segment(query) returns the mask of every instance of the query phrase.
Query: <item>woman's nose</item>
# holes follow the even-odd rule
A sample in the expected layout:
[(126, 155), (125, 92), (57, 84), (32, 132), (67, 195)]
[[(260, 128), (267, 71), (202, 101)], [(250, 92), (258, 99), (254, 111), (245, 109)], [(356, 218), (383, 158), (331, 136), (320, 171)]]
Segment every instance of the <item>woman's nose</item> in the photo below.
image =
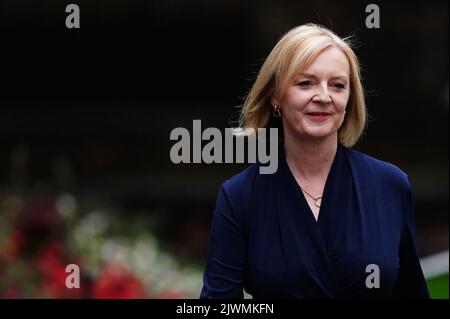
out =
[(328, 91), (328, 87), (326, 86), (320, 86), (320, 87), (313, 97), (313, 101), (315, 102), (326, 103), (330, 103), (331, 101), (331, 97)]

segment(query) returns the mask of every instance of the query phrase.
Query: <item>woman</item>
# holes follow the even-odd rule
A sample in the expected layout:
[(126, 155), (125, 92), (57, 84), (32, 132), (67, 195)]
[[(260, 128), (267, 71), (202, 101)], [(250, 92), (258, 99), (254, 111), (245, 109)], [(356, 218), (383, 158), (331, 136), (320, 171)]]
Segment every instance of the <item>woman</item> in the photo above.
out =
[(219, 193), (212, 223), (207, 261), (201, 298), (243, 298), (243, 288), (255, 298), (371, 298), (428, 298), (428, 292), (416, 251), (414, 222), (410, 186), (407, 175), (395, 166), (350, 149), (357, 141), (365, 129), (366, 111), (357, 58), (346, 39), (342, 39), (324, 27), (308, 24), (291, 29), (276, 45), (261, 68), (259, 75), (242, 108), (241, 121), (246, 128), (272, 127), (277, 126), (282, 129), (284, 147), (280, 147), (278, 171), (272, 175), (259, 174), (257, 163), (223, 183)]

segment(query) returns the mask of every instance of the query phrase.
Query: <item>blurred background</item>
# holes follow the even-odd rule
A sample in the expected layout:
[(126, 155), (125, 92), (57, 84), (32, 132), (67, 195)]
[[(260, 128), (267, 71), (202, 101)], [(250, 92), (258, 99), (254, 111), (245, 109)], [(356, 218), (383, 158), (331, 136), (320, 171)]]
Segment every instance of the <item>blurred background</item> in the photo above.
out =
[[(54, 0), (37, 1), (1, 0), (0, 10), (0, 298), (198, 298), (202, 285), (202, 273), (206, 258), (209, 227), (217, 193), (222, 182), (247, 166), (242, 164), (172, 164), (168, 153), (174, 142), (169, 140), (170, 131), (179, 126), (192, 131), (192, 119), (201, 119), (203, 128), (212, 126), (221, 129), (236, 125), (238, 108), (251, 86), (262, 63), (280, 37), (292, 27), (308, 22), (320, 23), (342, 36), (355, 35), (358, 40), (355, 50), (360, 59), (370, 118), (367, 133), (354, 148), (401, 167), (410, 177), (413, 189), (419, 251), (433, 298), (448, 298), (448, 127), (449, 93), (448, 70), (448, 1), (378, 1), (381, 25), (379, 29), (366, 29), (366, 6), (372, 2), (356, 1), (249, 1), (225, 0), (158, 1), (76, 0), (81, 12), (81, 29), (66, 29), (66, 2)], [(81, 273), (81, 289), (65, 288), (66, 264), (79, 264)]]

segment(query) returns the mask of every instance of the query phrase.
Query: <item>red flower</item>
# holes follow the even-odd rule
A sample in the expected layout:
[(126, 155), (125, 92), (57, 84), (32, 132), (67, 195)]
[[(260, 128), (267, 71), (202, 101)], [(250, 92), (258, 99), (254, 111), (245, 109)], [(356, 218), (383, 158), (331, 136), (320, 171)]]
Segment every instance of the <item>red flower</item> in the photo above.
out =
[(118, 265), (109, 265), (101, 273), (94, 284), (92, 297), (100, 299), (135, 299), (148, 298), (148, 295), (139, 279), (126, 269)]
[(68, 288), (66, 285), (66, 279), (70, 274), (66, 272), (66, 266), (69, 264), (78, 262), (69, 262), (68, 258), (66, 258), (63, 247), (59, 242), (53, 241), (44, 248), (36, 261), (38, 269), (42, 275), (42, 289), (45, 295), (54, 298), (79, 298), (83, 296), (83, 283), (80, 283), (80, 288)]

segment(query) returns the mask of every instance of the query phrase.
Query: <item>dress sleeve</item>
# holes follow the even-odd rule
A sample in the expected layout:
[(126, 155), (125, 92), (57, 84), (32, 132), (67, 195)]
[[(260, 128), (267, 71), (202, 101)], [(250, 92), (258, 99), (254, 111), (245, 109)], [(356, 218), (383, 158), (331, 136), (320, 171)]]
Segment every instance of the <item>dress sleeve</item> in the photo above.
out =
[(394, 289), (394, 296), (397, 298), (406, 298), (427, 299), (429, 298), (429, 294), (428, 290), (421, 267), (417, 251), (415, 226), (413, 204), (412, 206), (411, 187), (407, 178), (405, 202), (404, 206), (405, 208), (403, 222), (403, 226), (399, 250), (399, 265), (396, 283)]
[(245, 229), (242, 219), (235, 208), (223, 185), (218, 195), (215, 209), (213, 215), (208, 246), (208, 255), (203, 280), (203, 288), (200, 295), (200, 299), (243, 299), (243, 288), (244, 274), (247, 256), (247, 249)]

